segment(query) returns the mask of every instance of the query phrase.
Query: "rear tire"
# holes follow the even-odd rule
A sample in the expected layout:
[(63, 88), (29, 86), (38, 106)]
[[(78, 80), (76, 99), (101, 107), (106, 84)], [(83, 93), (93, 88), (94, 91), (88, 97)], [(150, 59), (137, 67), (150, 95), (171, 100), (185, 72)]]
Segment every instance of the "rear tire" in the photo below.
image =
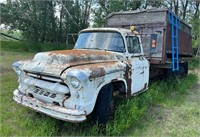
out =
[(177, 76), (181, 78), (185, 77), (186, 75), (187, 77), (188, 71), (188, 62), (184, 62), (186, 63), (179, 63), (179, 71), (172, 72), (171, 68), (169, 68), (165, 69), (165, 78), (167, 78), (167, 79), (172, 76), (172, 77)]
[(180, 63), (179, 66), (179, 71), (175, 73), (179, 76), (180, 78), (181, 76), (181, 78), (186, 76), (188, 73), (188, 63), (186, 62), (184, 63)]

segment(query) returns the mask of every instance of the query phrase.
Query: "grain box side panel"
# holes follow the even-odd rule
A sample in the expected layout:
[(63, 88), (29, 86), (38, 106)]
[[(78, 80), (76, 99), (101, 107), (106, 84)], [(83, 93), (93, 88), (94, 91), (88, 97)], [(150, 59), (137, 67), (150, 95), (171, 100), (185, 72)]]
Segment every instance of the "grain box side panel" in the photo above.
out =
[[(191, 29), (187, 26), (183, 25), (185, 26), (180, 27), (182, 26), (179, 27), (178, 37), (179, 55), (179, 59), (181, 60), (186, 57), (191, 57), (192, 55), (192, 42)], [(167, 24), (166, 41), (165, 60), (170, 61), (171, 61), (172, 52), (171, 43), (171, 27), (169, 23)]]

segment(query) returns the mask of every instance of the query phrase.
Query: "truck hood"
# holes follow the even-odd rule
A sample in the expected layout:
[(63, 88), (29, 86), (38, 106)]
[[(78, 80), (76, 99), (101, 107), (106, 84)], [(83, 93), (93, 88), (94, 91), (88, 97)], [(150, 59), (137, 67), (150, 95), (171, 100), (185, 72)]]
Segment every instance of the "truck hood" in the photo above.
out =
[(61, 51), (57, 51), (45, 52), (37, 53), (32, 60), (28, 62), (23, 65), (23, 70), (34, 73), (49, 75), (54, 76), (59, 76), (67, 69), (76, 66), (93, 64), (100, 63), (104, 63), (112, 61), (116, 61), (117, 59), (115, 54), (111, 52), (106, 51), (88, 50), (59, 50)]

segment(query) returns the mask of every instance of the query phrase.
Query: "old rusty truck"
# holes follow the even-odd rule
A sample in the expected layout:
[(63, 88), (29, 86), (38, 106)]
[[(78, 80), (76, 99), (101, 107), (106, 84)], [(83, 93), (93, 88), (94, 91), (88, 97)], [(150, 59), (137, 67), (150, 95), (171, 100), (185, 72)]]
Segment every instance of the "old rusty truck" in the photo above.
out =
[(20, 104), (34, 110), (64, 121), (77, 122), (84, 122), (90, 114), (100, 124), (105, 124), (113, 110), (114, 105), (113, 100), (113, 95), (117, 94), (121, 96), (128, 97), (136, 95), (148, 89), (149, 79), (154, 76), (159, 75), (169, 74), (174, 72), (178, 75), (187, 75), (188, 67), (187, 61), (192, 57), (191, 34), (191, 27), (189, 26), (170, 11), (166, 9), (153, 9), (149, 10), (120, 12), (115, 12), (108, 16), (107, 28), (92, 28), (81, 30), (77, 41), (73, 50), (63, 50), (37, 53), (32, 60), (19, 61), (12, 64), (13, 69), (17, 73), (19, 85), (17, 89), (13, 92), (15, 101)]

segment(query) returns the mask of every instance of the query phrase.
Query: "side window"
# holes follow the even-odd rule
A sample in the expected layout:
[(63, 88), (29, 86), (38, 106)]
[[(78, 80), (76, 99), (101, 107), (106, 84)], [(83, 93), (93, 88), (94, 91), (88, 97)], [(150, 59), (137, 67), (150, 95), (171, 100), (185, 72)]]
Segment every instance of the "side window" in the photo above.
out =
[(128, 36), (126, 37), (127, 45), (127, 46), (129, 53), (141, 53), (140, 45), (138, 37), (132, 36)]

